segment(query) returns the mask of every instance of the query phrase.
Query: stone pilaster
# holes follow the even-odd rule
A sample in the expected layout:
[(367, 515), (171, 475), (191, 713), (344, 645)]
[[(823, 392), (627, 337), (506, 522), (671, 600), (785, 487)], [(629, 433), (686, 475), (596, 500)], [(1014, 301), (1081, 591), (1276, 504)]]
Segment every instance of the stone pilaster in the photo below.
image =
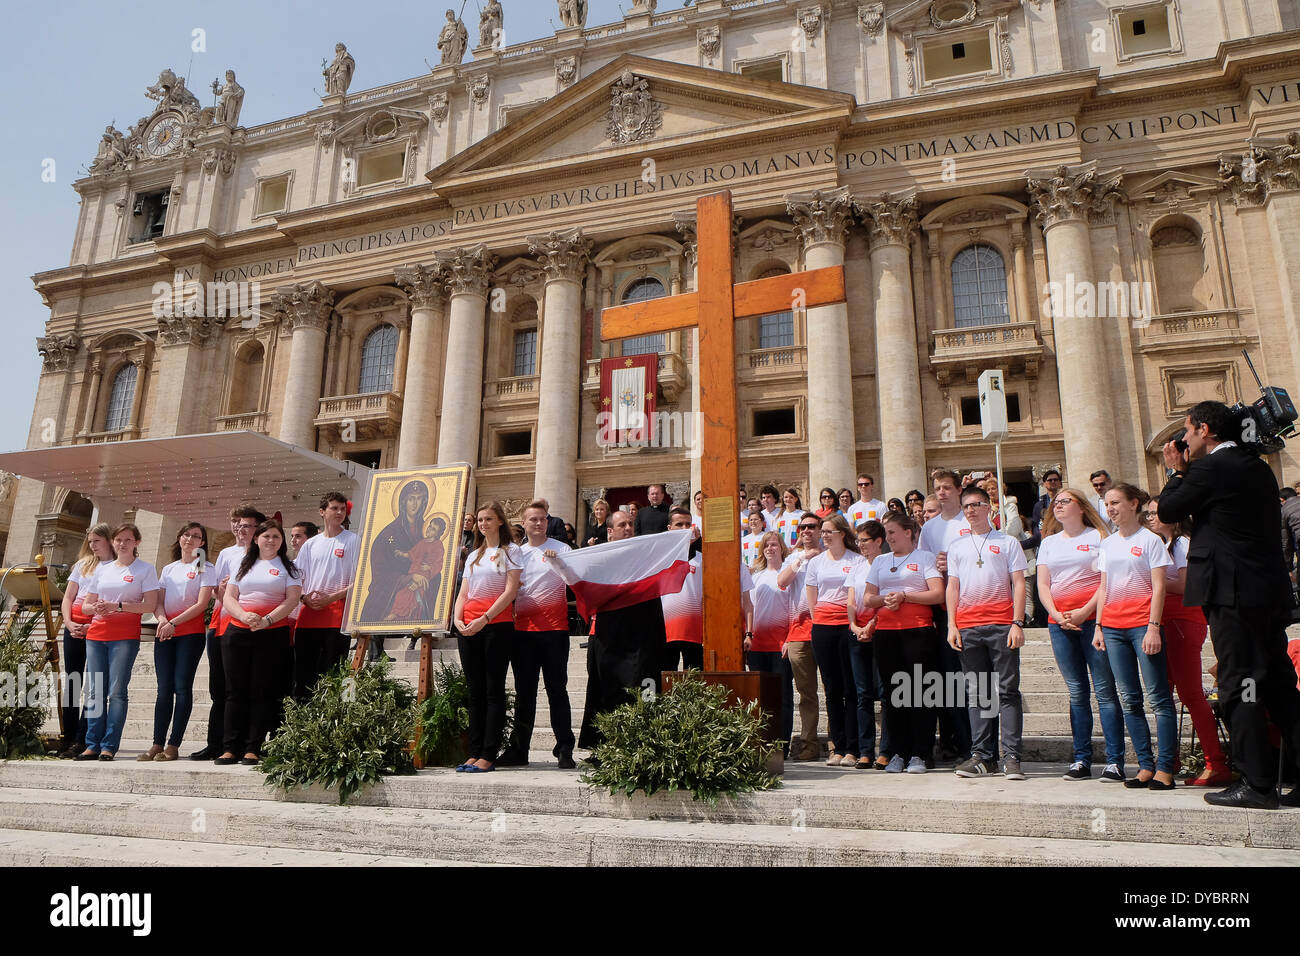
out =
[(284, 316), (285, 323), (292, 331), (292, 344), (279, 431), (280, 439), (312, 450), (316, 449), (316, 429), (314, 423), (319, 406), (324, 360), (326, 331), (334, 299), (334, 292), (317, 281), (277, 289), (271, 298), (271, 312)]
[(576, 524), (578, 434), (579, 408), (582, 370), (581, 363), (582, 282), (592, 245), (578, 228), (527, 237), (530, 252), (537, 257), (546, 277), (543, 314), (534, 496), (547, 499), (552, 513)]
[(470, 248), (458, 248), (438, 255), (438, 263), (445, 277), (450, 295), (449, 323), (437, 460), (440, 465), (465, 462), (473, 466), (478, 465), (483, 381), (482, 357), (484, 349), (486, 304), (495, 258), (483, 244)]
[(408, 295), (411, 305), (410, 332), (397, 467), (414, 468), (434, 464), (437, 456), (437, 406), (442, 374), (441, 326), (446, 314), (446, 288), (441, 267), (435, 263), (400, 267), (395, 270), (395, 281)]
[(878, 497), (900, 496), (909, 488), (927, 488), (924, 426), (912, 280), (911, 250), (918, 223), (918, 203), (915, 193), (884, 194), (854, 203), (869, 232), (875, 312), (876, 346), (876, 381), (880, 424), (882, 487), (875, 490)]
[[(207, 424), (211, 409), (203, 405), (204, 393), (198, 386), (204, 373), (203, 350), (222, 329), (221, 321), (207, 316), (182, 316), (158, 317), (158, 394), (166, 400), (154, 402), (150, 423), (150, 437), (163, 437), (194, 433)], [(142, 392), (144, 368), (137, 383), (137, 395)]]
[(1090, 221), (1107, 210), (1119, 196), (1119, 174), (1098, 175), (1095, 162), (1027, 173), (1027, 187), (1035, 213), (1044, 230), (1049, 281), (1055, 294), (1048, 300), (1063, 307), (1051, 309), (1054, 336), (1068, 482), (1078, 486), (1092, 471), (1103, 468), (1114, 471), (1119, 465), (1114, 406), (1106, 347), (1106, 325), (1095, 316), (1079, 316), (1072, 303), (1063, 302), (1064, 291), (1095, 284)]

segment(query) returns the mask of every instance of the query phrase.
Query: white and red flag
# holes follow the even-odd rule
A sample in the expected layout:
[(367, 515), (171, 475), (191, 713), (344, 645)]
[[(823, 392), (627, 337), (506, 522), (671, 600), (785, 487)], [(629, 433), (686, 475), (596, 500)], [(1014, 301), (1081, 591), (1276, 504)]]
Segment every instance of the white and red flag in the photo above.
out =
[(580, 614), (587, 619), (600, 611), (614, 610), (680, 591), (690, 570), (689, 553), (692, 531), (688, 528), (605, 543), (548, 558), (574, 592)]

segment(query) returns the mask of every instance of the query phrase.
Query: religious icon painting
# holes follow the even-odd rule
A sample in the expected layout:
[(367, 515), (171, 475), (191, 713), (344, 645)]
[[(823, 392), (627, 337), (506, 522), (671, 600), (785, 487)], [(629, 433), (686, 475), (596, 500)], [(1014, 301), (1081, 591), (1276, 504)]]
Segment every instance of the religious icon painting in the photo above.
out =
[(378, 634), (408, 634), (417, 628), (427, 631), (449, 630), (465, 492), (469, 481), (469, 466), (461, 465), (442, 468), (392, 469), (372, 473), (361, 531), (361, 556), (349, 606), (349, 630), (353, 633)]

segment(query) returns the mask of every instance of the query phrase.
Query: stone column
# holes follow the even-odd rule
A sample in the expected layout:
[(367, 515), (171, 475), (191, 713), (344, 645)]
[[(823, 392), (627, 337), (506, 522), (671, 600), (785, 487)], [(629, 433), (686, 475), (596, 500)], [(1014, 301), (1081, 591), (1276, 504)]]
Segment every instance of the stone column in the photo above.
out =
[(1062, 418), (1067, 482), (1079, 488), (1091, 472), (1103, 468), (1115, 472), (1119, 464), (1104, 324), (1094, 315), (1078, 316), (1073, 291), (1095, 283), (1089, 217), (1113, 203), (1119, 192), (1119, 176), (1098, 177), (1095, 162), (1082, 165), (1028, 173), (1028, 191), (1045, 235), (1056, 363)]
[(395, 355), (393, 380), (391, 390), (398, 395), (404, 395), (406, 375), (409, 360), (410, 338), (410, 323), (407, 317), (401, 317), (395, 320), (399, 334)]
[(869, 228), (875, 307), (876, 343), (876, 379), (879, 411), (883, 489), (877, 487), (877, 497), (900, 496), (910, 488), (927, 488), (924, 426), (910, 250), (918, 219), (916, 194), (882, 194), (877, 199), (854, 203)]
[[(158, 364), (157, 391), (166, 400), (155, 402), (150, 424), (150, 437), (162, 437), (194, 433), (209, 430), (213, 410), (205, 405), (203, 391), (198, 385), (204, 373), (203, 356), (204, 346), (222, 329), (220, 320), (204, 316), (159, 317), (156, 360)], [(137, 378), (137, 395), (141, 392), (142, 380)]]
[(1011, 227), (1013, 256), (1014, 278), (1016, 286), (1017, 322), (1036, 321), (1037, 315), (1033, 307), (1030, 293), (1031, 277), (1027, 262), (1027, 238), (1023, 222), (1012, 222)]
[(438, 376), (441, 369), (441, 324), (446, 314), (446, 292), (441, 269), (437, 264), (424, 264), (395, 269), (396, 282), (408, 294), (411, 304), (409, 343), (397, 464), (398, 468), (413, 468), (436, 463), (437, 455), (437, 426)]
[[(940, 329), (947, 328), (946, 311), (946, 292), (940, 252), (941, 226), (927, 234), (927, 244), (933, 305), (934, 327)], [(922, 485), (908, 487), (926, 487)]]
[(576, 525), (578, 426), (582, 369), (581, 360), (582, 280), (592, 245), (577, 227), (562, 231), (527, 237), (530, 252), (537, 257), (546, 277), (544, 294), (534, 496), (547, 499), (552, 513)]
[(86, 391), (87, 398), (81, 430), (82, 435), (93, 433), (94, 429), (99, 396), (99, 391), (102, 379), (103, 369), (101, 361), (94, 359), (89, 367), (89, 375), (87, 380)]
[(278, 289), (272, 296), (271, 303), (273, 313), (282, 313), (292, 329), (292, 344), (279, 430), (279, 440), (316, 450), (316, 429), (314, 423), (318, 411), (324, 359), (326, 330), (335, 294), (318, 281)]
[(438, 262), (446, 277), (450, 294), (449, 325), (437, 459), (439, 464), (466, 462), (473, 466), (478, 465), (483, 381), (483, 364), (486, 301), (495, 259), (483, 244), (470, 248), (459, 248), (438, 255)]
[[(840, 303), (807, 309), (807, 378), (808, 382), (807, 431), (809, 464), (808, 487), (851, 485), (857, 470), (847, 303)], [(832, 190), (793, 194), (786, 197), (787, 211), (802, 235), (806, 270), (843, 265), (847, 230), (851, 221), (852, 202), (847, 186)]]

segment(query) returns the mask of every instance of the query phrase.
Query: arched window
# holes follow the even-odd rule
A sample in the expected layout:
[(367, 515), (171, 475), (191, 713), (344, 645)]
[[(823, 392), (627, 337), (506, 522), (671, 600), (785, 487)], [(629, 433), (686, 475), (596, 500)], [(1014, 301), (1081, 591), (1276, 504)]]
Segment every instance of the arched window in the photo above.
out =
[(264, 350), (259, 343), (246, 348), (237, 358), (233, 370), (228, 409), (228, 414), (240, 414), (260, 411), (261, 391), (264, 361)]
[(387, 392), (392, 388), (398, 337), (398, 330), (392, 325), (384, 324), (373, 330), (365, 339), (362, 348), (359, 393)]
[[(648, 277), (633, 282), (624, 292), (621, 305), (654, 299), (665, 296), (666, 290), (662, 282), (656, 278)], [(664, 335), (660, 333), (622, 339), (622, 355), (657, 353), (664, 350)]]
[(120, 431), (129, 427), (131, 411), (137, 382), (137, 369), (135, 365), (128, 363), (117, 372), (113, 379), (105, 423), (105, 432)]
[(952, 279), (955, 328), (1007, 323), (1009, 320), (1005, 264), (1002, 257), (992, 246), (976, 244), (961, 250), (952, 261)]
[[(776, 348), (786, 348), (794, 346), (794, 317), (792, 311), (784, 311), (760, 316), (758, 320), (758, 349)], [(764, 272), (755, 278), (761, 279), (789, 274), (787, 269), (774, 268)]]

